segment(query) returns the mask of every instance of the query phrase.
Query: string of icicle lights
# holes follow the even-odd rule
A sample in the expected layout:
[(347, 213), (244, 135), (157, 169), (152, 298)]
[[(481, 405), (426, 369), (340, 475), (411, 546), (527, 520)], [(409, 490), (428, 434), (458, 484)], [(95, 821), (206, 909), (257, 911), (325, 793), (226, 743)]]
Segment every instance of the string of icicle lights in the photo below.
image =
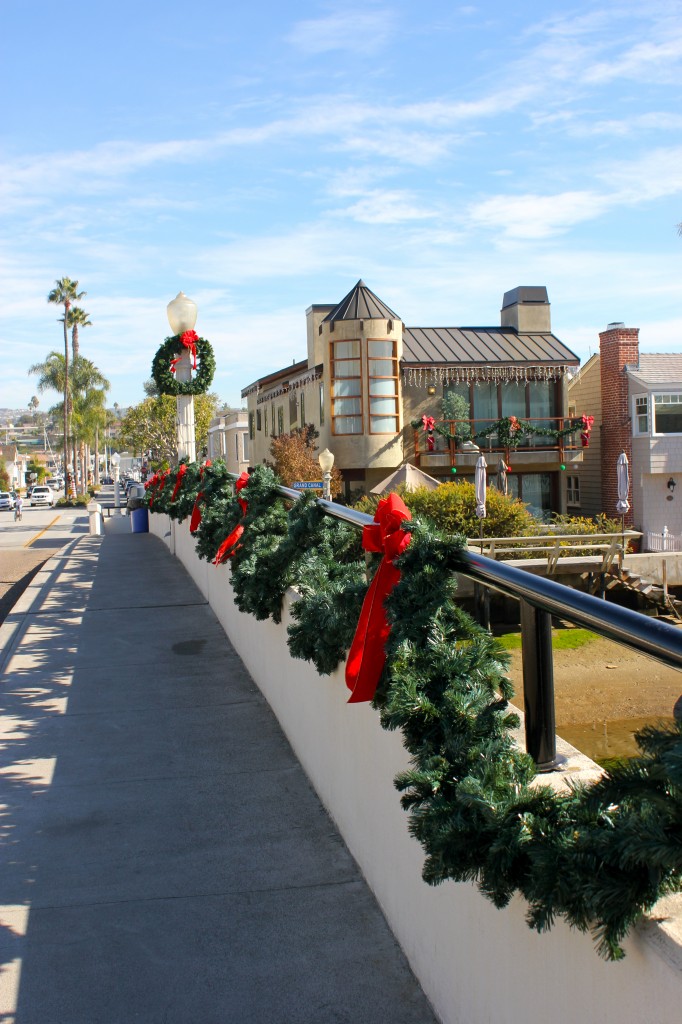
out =
[(485, 383), (505, 383), (535, 381), (555, 381), (564, 377), (570, 368), (564, 365), (554, 365), (552, 366), (501, 366), (404, 368), (403, 373), (404, 383), (408, 386), (422, 387), (431, 385), (472, 384), (476, 386)]

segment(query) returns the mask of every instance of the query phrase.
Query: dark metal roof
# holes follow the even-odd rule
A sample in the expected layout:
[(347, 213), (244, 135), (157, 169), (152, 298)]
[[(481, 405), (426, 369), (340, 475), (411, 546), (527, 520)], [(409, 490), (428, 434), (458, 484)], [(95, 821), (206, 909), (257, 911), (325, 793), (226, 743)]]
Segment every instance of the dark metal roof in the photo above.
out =
[(337, 304), (325, 318), (323, 322), (330, 322), (346, 320), (355, 320), (374, 319), (399, 320), (400, 318), (367, 287), (362, 280), (359, 280), (352, 290)]
[(457, 328), (414, 328), (404, 327), (402, 364), (415, 366), (448, 365), (544, 364), (579, 365), (579, 358), (551, 333), (535, 334), (518, 334), (513, 328), (495, 327)]

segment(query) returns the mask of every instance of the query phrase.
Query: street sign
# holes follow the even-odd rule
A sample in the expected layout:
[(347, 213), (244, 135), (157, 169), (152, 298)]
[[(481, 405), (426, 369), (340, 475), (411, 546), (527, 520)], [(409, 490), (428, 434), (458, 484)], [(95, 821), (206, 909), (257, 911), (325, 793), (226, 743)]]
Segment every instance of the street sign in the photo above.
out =
[(308, 489), (323, 489), (323, 481), (297, 481), (292, 484), (293, 489), (307, 490)]

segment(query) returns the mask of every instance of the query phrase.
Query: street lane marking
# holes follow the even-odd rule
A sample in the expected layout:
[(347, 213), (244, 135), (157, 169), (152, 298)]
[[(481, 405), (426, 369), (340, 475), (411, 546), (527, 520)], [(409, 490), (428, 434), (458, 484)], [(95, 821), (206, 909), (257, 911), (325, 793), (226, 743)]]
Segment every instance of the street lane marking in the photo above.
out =
[(29, 547), (37, 540), (41, 537), (61, 518), (61, 514), (58, 514), (47, 526), (22, 546), (25, 548)]

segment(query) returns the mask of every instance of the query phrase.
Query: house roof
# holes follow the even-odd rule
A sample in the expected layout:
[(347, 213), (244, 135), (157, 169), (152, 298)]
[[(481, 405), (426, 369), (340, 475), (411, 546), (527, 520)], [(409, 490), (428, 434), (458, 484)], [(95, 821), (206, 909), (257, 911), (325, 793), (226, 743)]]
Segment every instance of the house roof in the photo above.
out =
[(629, 375), (646, 386), (660, 383), (671, 384), (682, 384), (682, 354), (676, 353), (640, 353), (638, 366), (627, 367)]
[(328, 313), (323, 322), (333, 322), (347, 320), (371, 319), (400, 320), (400, 318), (360, 280), (359, 280), (351, 291)]
[(403, 366), (447, 366), (454, 365), (487, 366), (501, 364), (510, 365), (579, 365), (579, 358), (551, 333), (533, 334), (520, 334), (510, 327), (477, 327), (411, 328), (405, 327), (403, 338)]

